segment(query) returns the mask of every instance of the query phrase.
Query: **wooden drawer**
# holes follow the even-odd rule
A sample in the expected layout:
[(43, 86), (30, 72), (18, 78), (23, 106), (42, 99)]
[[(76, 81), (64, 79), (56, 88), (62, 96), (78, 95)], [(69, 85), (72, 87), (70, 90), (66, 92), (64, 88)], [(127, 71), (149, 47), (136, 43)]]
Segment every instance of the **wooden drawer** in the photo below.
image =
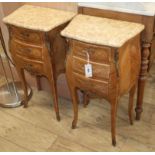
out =
[(24, 68), (28, 71), (35, 74), (39, 74), (43, 73), (43, 63), (38, 61), (34, 61), (26, 58), (21, 57), (23, 56), (17, 55), (16, 58), (17, 62), (15, 63), (18, 64), (22, 67), (20, 68)]
[[(90, 60), (90, 64), (92, 64), (93, 76), (92, 78), (94, 79), (107, 80), (109, 79), (110, 71), (110, 66), (109, 64), (105, 64), (92, 62)], [(74, 72), (78, 73), (84, 76), (85, 76), (85, 70), (84, 65), (87, 64), (87, 60), (86, 62), (84, 59), (74, 56), (73, 57), (73, 68)]]
[(87, 59), (87, 52), (88, 52), (90, 60), (91, 61), (103, 63), (109, 63), (111, 60), (111, 48), (99, 46), (85, 43), (78, 41), (73, 41), (73, 55), (74, 55), (81, 58), (86, 59)]
[(30, 59), (35, 59), (42, 60), (42, 48), (34, 46), (26, 45), (28, 44), (23, 44), (18, 42), (14, 42), (13, 45), (14, 47), (13, 48), (16, 54), (18, 54), (18, 55), (26, 57)]
[(16, 39), (19, 40), (24, 41), (28, 43), (35, 44), (41, 44), (42, 42), (42, 36), (41, 32), (38, 31), (38, 32), (35, 31), (22, 28), (11, 26), (11, 36)]
[(91, 78), (87, 78), (84, 76), (77, 73), (73, 72), (74, 76), (75, 84), (76, 82), (77, 87), (87, 91), (91, 91), (90, 92), (104, 96), (107, 96), (108, 94), (108, 82), (99, 80), (96, 80)]

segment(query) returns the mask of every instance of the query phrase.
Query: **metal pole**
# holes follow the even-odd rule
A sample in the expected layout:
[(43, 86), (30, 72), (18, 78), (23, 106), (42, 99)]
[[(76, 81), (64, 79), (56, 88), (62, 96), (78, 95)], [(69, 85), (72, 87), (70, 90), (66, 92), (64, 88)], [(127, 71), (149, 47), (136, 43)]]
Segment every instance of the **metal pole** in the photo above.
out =
[[(9, 81), (9, 79), (7, 75), (7, 71), (2, 58), (1, 53), (0, 55), (0, 59), (2, 66), (2, 67), (6, 81), (6, 83), (0, 86), (0, 106), (3, 107), (13, 108), (22, 105), (22, 104), (24, 97), (24, 91), (23, 91), (21, 82), (15, 80), (12, 69), (11, 64), (14, 66), (14, 64), (8, 54), (6, 49), (5, 44), (2, 33), (1, 28), (0, 29), (0, 44), (2, 45), (3, 51), (6, 57), (6, 61), (9, 68), (9, 69), (11, 76), (11, 80), (13, 81)], [(29, 86), (28, 89), (28, 95), (29, 99), (30, 99), (32, 92), (32, 90)]]
[[(12, 71), (8, 58), (6, 58), (7, 62), (8, 64), (11, 75), (11, 77), (13, 81), (13, 86), (17, 99), (19, 99), (19, 97), (17, 89), (16, 89), (14, 77)], [(2, 46), (5, 54), (6, 54), (6, 57), (7, 57), (8, 54), (7, 53), (4, 40), (1, 29), (0, 28), (0, 33)], [(1, 59), (2, 59), (2, 58), (1, 57)], [(3, 64), (3, 66), (4, 66), (4, 65)], [(4, 69), (5, 71), (5, 68)], [(7, 82), (8, 82), (8, 81), (7, 80)], [(10, 93), (11, 93), (11, 92), (10, 91)]]
[(9, 92), (11, 93), (10, 86), (9, 88), (9, 83), (5, 69), (1, 55), (0, 54), (0, 58), (2, 66), (3, 71), (5, 76), (7, 87)]

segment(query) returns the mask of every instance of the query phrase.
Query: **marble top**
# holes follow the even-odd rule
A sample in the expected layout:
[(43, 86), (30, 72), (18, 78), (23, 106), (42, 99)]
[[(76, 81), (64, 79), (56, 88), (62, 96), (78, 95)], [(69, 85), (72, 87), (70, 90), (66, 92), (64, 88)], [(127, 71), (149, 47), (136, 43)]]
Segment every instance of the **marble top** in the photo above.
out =
[(110, 19), (106, 18), (97, 17), (85, 15), (80, 15), (82, 14), (78, 15), (70, 22), (70, 23), (61, 33), (61, 35), (66, 37), (89, 43), (93, 43), (94, 44), (110, 46), (115, 47), (120, 47), (127, 41), (138, 34), (144, 29), (144, 25), (136, 23), (123, 21)]
[(9, 24), (16, 26), (30, 29), (34, 30), (45, 31), (45, 32), (49, 31), (58, 26), (67, 22), (73, 18), (76, 14), (72, 12), (65, 11), (48, 8), (41, 7), (37, 6), (27, 5), (25, 5), (19, 8), (9, 15), (7, 17), (3, 18), (3, 22)]
[(149, 16), (154, 16), (155, 14), (155, 1), (154, 3), (152, 2), (100, 2), (96, 3), (92, 2), (94, 3), (78, 3), (79, 6), (95, 8), (109, 10), (123, 12), (137, 14)]

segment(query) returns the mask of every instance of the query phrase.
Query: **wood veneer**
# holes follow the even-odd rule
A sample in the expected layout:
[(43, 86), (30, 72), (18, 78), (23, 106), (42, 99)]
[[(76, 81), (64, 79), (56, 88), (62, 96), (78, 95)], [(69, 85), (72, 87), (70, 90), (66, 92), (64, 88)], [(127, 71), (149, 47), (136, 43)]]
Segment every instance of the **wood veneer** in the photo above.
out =
[[(95, 45), (79, 41), (73, 39), (69, 39), (69, 51), (67, 56), (66, 67), (66, 73), (67, 79), (71, 94), (73, 106), (74, 114), (74, 118), (72, 124), (72, 128), (76, 128), (78, 117), (78, 98), (77, 91), (78, 89), (83, 91), (85, 95), (84, 98), (85, 105), (89, 103), (89, 98), (93, 93), (97, 97), (106, 98), (104, 99), (108, 100), (111, 106), (111, 123), (112, 143), (115, 147), (116, 143), (116, 115), (118, 104), (120, 97), (127, 93), (131, 94), (130, 95), (129, 100), (129, 109), (128, 111), (130, 124), (133, 124), (133, 118), (132, 114), (133, 108), (133, 99), (138, 80), (138, 76), (140, 71), (141, 58), (140, 45), (140, 35), (136, 35), (135, 37), (127, 41), (124, 45), (119, 48), (104, 46)], [(93, 76), (88, 79), (85, 75), (84, 68), (84, 64), (87, 64), (87, 58), (86, 56), (88, 52), (90, 56), (90, 61), (88, 62), (92, 65), (93, 71)]]
[(148, 16), (135, 14), (108, 10), (94, 8), (84, 7), (79, 7), (78, 10), (78, 12), (82, 14), (108, 18), (121, 20), (134, 22), (141, 23), (145, 25), (145, 28), (141, 36), (141, 56), (142, 54), (141, 61), (141, 71), (139, 75), (139, 79), (137, 93), (137, 104), (135, 109), (136, 113), (136, 120), (140, 120), (143, 109), (142, 105), (143, 105), (144, 90), (147, 77), (149, 71), (152, 65), (154, 60), (155, 50), (154, 45), (155, 47), (155, 39), (154, 35), (155, 29), (155, 17), (153, 16)]
[(40, 77), (41, 76), (46, 76), (49, 81), (52, 93), (53, 99), (54, 108), (56, 113), (56, 117), (58, 121), (60, 120), (58, 103), (57, 88), (57, 84), (56, 86), (57, 79), (60, 74), (65, 72), (65, 58), (66, 54), (67, 46), (65, 39), (60, 36), (60, 31), (68, 24), (66, 23), (59, 26), (48, 32), (45, 32), (27, 29), (15, 26), (9, 24), (8, 27), (10, 36), (9, 45), (10, 50), (14, 63), (15, 63), (18, 74), (22, 82), (22, 85), (24, 90), (25, 98), (24, 103), (24, 107), (27, 107), (28, 103), (27, 89), (27, 85), (26, 80), (24, 74), (24, 69), (31, 73), (31, 74), (36, 76), (36, 78), (38, 86), (38, 90), (41, 90)]

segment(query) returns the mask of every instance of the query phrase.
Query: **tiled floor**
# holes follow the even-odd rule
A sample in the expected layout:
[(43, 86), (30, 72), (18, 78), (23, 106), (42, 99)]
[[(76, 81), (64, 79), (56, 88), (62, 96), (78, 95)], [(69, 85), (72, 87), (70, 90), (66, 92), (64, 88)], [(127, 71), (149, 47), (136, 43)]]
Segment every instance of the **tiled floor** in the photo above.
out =
[(79, 105), (79, 115), (78, 128), (74, 130), (71, 129), (72, 115), (72, 105), (70, 101), (60, 98), (60, 106), (61, 122), (57, 122), (55, 118), (55, 114), (53, 108), (51, 95), (47, 92), (34, 90), (33, 96), (29, 103), (29, 107), (25, 109), (22, 107), (11, 109), (0, 108), (0, 151), (155, 151), (155, 65), (151, 68), (151, 73), (148, 80), (145, 91), (144, 104), (144, 110), (141, 121), (135, 121), (133, 126), (129, 125), (128, 117), (127, 113), (128, 101), (128, 96), (124, 96), (121, 100), (119, 106), (117, 124), (117, 146), (113, 147), (111, 144), (110, 121), (110, 107), (108, 103), (104, 100), (100, 100), (96, 99), (91, 101), (87, 108), (83, 108), (82, 104)]

